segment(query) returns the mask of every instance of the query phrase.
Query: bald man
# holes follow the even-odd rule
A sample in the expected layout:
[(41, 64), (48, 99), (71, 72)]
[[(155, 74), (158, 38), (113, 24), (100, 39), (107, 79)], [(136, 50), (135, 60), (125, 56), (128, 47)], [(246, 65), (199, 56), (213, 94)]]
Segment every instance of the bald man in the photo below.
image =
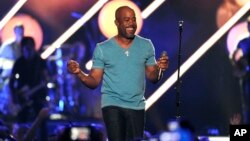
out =
[(161, 72), (165, 71), (168, 67), (168, 55), (163, 56), (156, 62), (155, 55), (155, 50), (151, 40), (135, 35), (135, 32), (137, 28), (136, 19), (134, 10), (127, 6), (122, 6), (117, 9), (115, 15), (115, 21), (118, 31), (117, 35), (103, 42), (98, 43), (94, 51), (92, 68), (89, 74), (84, 73), (80, 68), (78, 63), (72, 59), (68, 63), (68, 70), (79, 78), (83, 84), (90, 88), (96, 88), (102, 80), (102, 87), (101, 89), (102, 97), (101, 101), (103, 118), (106, 126), (109, 141), (128, 141), (143, 138), (145, 119), (145, 100), (144, 96), (145, 90), (145, 77), (154, 83), (158, 82), (161, 78), (162, 74)]

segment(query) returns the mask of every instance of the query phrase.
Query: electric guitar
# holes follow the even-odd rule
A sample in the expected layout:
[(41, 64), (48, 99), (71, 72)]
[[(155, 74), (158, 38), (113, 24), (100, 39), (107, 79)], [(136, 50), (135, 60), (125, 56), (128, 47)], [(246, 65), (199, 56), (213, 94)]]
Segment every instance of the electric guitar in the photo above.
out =
[(43, 82), (30, 89), (27, 85), (24, 86), (15, 94), (19, 96), (18, 97), (21, 102), (20, 102), (14, 106), (13, 111), (14, 109), (13, 114), (16, 115), (25, 108), (31, 106), (33, 104), (33, 100), (31, 98), (35, 93), (36, 95), (36, 92), (42, 88), (43, 88), (47, 85), (45, 84), (47, 83)]

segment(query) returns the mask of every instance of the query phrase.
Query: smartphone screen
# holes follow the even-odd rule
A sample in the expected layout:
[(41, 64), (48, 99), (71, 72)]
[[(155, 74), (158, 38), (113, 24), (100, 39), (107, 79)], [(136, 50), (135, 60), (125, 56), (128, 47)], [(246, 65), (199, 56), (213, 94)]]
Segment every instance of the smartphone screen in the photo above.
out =
[(90, 139), (90, 129), (86, 127), (72, 127), (70, 131), (71, 133), (70, 132), (71, 140), (74, 141), (76, 140), (81, 141), (86, 141)]

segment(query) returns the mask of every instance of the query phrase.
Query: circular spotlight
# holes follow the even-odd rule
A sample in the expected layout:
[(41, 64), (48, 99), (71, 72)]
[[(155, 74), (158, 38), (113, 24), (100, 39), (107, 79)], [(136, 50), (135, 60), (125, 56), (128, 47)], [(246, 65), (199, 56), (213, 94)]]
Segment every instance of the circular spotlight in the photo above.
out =
[(36, 45), (36, 50), (39, 50), (42, 44), (43, 38), (43, 33), (39, 23), (33, 18), (30, 16), (26, 14), (19, 14), (21, 15), (14, 16), (4, 27), (1, 33), (2, 41), (3, 43), (9, 40), (9, 39), (13, 39), (15, 37), (14, 34), (14, 28), (16, 24), (23, 24), (24, 28), (24, 35), (26, 36), (30, 36), (34, 38)]
[(250, 36), (248, 29), (248, 25), (247, 21), (243, 22), (237, 24), (233, 27), (231, 29), (228, 34), (227, 39), (227, 48), (229, 53), (229, 57), (231, 58), (234, 52), (237, 48), (238, 43), (243, 39)]
[(248, 4), (246, 3), (250, 1), (248, 0), (235, 0), (236, 3), (240, 6), (244, 6), (246, 4)]
[(118, 7), (123, 6), (128, 6), (134, 9), (136, 15), (137, 25), (137, 30), (135, 34), (138, 34), (141, 30), (143, 22), (142, 15), (141, 17), (141, 12), (137, 5), (131, 1), (127, 0), (114, 0), (105, 4), (104, 6), (99, 13), (98, 19), (98, 23), (100, 30), (105, 37), (109, 38), (117, 34), (117, 29), (115, 23), (114, 24), (115, 18), (115, 12)]

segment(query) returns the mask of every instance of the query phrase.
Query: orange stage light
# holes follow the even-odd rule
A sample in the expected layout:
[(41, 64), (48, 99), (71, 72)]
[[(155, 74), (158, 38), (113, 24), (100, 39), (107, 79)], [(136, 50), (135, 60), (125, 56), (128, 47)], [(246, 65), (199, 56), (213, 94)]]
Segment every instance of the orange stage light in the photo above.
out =
[(30, 36), (34, 38), (36, 45), (36, 50), (39, 50), (42, 44), (43, 38), (43, 32), (40, 25), (35, 19), (28, 15), (24, 14), (20, 14), (20, 15), (15, 16), (6, 24), (2, 30), (1, 34), (2, 40), (3, 43), (9, 40), (14, 38), (14, 27), (15, 25), (20, 23), (23, 24), (25, 32), (24, 30), (25, 37), (26, 36)]

